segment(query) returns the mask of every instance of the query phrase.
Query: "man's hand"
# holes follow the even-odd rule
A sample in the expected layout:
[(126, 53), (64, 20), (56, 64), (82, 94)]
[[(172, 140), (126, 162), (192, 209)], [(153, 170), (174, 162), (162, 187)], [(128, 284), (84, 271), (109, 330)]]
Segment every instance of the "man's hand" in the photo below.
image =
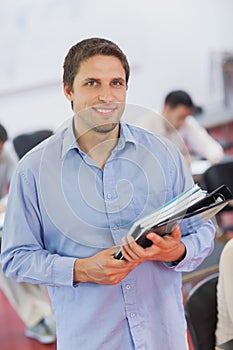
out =
[(123, 238), (123, 245), (121, 249), (123, 254), (124, 258), (129, 262), (141, 263), (146, 260), (157, 260), (165, 262), (170, 262), (179, 260), (181, 257), (185, 256), (186, 250), (184, 244), (180, 241), (181, 237), (181, 233), (178, 224), (171, 233), (162, 237), (157, 234), (153, 232), (149, 232), (146, 237), (153, 242), (152, 246), (147, 248), (143, 248), (135, 242), (135, 240), (130, 236)]
[(91, 257), (76, 260), (74, 266), (74, 282), (91, 282), (99, 284), (112, 285), (119, 283), (123, 279), (136, 267), (141, 263), (139, 262), (131, 262), (124, 260), (120, 260), (114, 259), (113, 255), (118, 247), (114, 247), (103, 251)]

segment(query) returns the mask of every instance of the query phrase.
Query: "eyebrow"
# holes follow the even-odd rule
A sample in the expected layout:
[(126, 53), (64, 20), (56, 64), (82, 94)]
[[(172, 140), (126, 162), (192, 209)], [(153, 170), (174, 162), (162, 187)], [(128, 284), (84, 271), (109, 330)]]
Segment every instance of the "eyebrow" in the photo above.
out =
[(91, 80), (94, 80), (99, 81), (99, 79), (91, 77), (87, 77), (89, 78), (85, 78), (83, 81), (83, 82), (87, 82)]
[[(101, 79), (92, 77), (87, 77), (89, 78), (85, 78), (83, 81), (83, 83), (93, 80), (99, 82), (101, 81)], [(121, 77), (115, 77), (110, 80), (117, 80), (125, 82), (125, 79)]]

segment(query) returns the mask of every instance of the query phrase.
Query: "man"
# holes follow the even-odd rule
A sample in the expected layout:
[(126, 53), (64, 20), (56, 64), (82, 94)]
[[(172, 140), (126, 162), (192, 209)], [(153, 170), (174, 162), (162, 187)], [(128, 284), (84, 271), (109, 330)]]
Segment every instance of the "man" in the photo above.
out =
[[(52, 343), (55, 342), (56, 337), (55, 330), (55, 324), (53, 315), (47, 292), (43, 286), (26, 283), (18, 283), (4, 275), (0, 265), (0, 287), (15, 310), (25, 325), (25, 336), (35, 339), (44, 344)], [(1, 233), (7, 202), (8, 192), (12, 175), (16, 167), (18, 160), (16, 155), (10, 147), (7, 141), (8, 139), (8, 135), (4, 126), (0, 124), (0, 246), (1, 244)]]
[(180, 90), (176, 90), (171, 92), (166, 96), (162, 110), (162, 114), (163, 118), (159, 118), (155, 113), (146, 114), (145, 118), (137, 118), (136, 120), (130, 117), (127, 121), (135, 125), (139, 126), (148, 130), (165, 136), (178, 146), (181, 152), (190, 164), (190, 155), (198, 156), (206, 159), (211, 163), (216, 163), (222, 160), (224, 156), (224, 152), (220, 144), (210, 136), (207, 132), (192, 115), (195, 107), (191, 98), (185, 91)]
[(192, 179), (182, 157), (167, 140), (118, 121), (124, 111), (129, 74), (129, 67), (126, 57), (117, 45), (106, 39), (92, 38), (81, 41), (72, 47), (65, 58), (63, 79), (64, 83), (64, 92), (74, 111), (74, 117), (69, 126), (61, 130), (27, 155), (19, 166), (11, 186), (9, 203), (4, 230), (2, 259), (4, 272), (15, 279), (48, 285), (57, 323), (57, 350), (70, 350), (149, 349), (186, 349), (186, 327), (181, 295), (181, 272), (193, 270), (213, 250), (214, 226), (208, 221), (195, 230), (190, 219), (175, 228), (171, 234), (163, 238), (151, 232), (147, 236), (154, 244), (145, 250), (134, 242), (126, 242), (122, 250), (126, 260), (114, 260), (114, 253), (135, 220), (149, 213), (192, 185)]
[[(177, 130), (183, 139), (190, 153), (196, 155), (200, 156), (208, 160), (213, 164), (218, 162), (224, 158), (224, 152), (220, 144), (210, 136), (207, 132), (198, 122), (192, 115), (195, 107), (193, 103), (191, 97), (184, 91), (178, 90), (169, 93), (166, 97), (163, 109), (162, 114), (167, 121)], [(168, 126), (166, 130), (168, 137), (174, 133), (174, 128), (173, 132)]]

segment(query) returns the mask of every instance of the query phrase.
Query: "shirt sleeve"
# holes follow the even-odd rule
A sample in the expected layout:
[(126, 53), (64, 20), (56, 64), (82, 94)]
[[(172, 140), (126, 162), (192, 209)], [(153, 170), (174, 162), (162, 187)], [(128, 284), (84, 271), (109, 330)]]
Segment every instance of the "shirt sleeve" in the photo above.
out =
[(2, 248), (1, 260), (3, 271), (6, 275), (14, 279), (19, 282), (27, 282), (35, 284), (41, 284), (55, 286), (73, 286), (73, 269), (75, 258), (71, 257), (61, 256), (57, 254), (52, 254), (45, 249), (43, 238), (43, 226), (38, 203), (38, 199), (35, 180), (32, 173), (27, 169), (27, 177), (24, 171), (19, 167), (12, 180), (8, 201), (3, 231)]
[[(175, 271), (188, 272), (192, 271), (196, 268), (203, 262), (206, 257), (212, 253), (214, 246), (214, 242), (215, 230), (214, 226), (211, 221), (208, 221), (200, 226), (200, 227), (193, 231), (189, 229), (188, 233), (185, 229), (185, 235), (182, 236), (181, 240), (184, 244), (186, 248), (186, 255), (183, 260), (180, 261), (175, 267)], [(183, 229), (180, 230), (183, 231)]]
[[(166, 264), (169, 268), (173, 268), (177, 271), (186, 272), (192, 271), (199, 266), (208, 255), (210, 255), (213, 250), (214, 246), (215, 228), (211, 221), (205, 221), (195, 216), (184, 220), (179, 223), (182, 236), (181, 240), (186, 248), (186, 254), (184, 258), (179, 262), (175, 264)], [(174, 190), (173, 197), (180, 193), (189, 188), (193, 185), (193, 180), (189, 169), (186, 162), (179, 152), (174, 153), (174, 146), (172, 152), (172, 157), (174, 166), (172, 172), (169, 177), (173, 179), (173, 184), (172, 186)]]
[(205, 128), (202, 127), (194, 117), (190, 116), (186, 119), (184, 126), (180, 131), (182, 137), (187, 141), (188, 147), (190, 150), (208, 160), (212, 163), (219, 162), (224, 156), (224, 152), (221, 145), (212, 137), (208, 133)]

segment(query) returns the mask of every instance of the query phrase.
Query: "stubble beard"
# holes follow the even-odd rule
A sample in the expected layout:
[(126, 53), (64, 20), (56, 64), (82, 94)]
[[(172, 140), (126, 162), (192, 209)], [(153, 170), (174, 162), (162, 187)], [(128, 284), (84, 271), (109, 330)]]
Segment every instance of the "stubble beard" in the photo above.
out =
[(107, 133), (111, 132), (117, 127), (119, 123), (112, 123), (110, 124), (106, 124), (93, 127), (93, 129), (92, 130), (97, 133), (107, 134)]

